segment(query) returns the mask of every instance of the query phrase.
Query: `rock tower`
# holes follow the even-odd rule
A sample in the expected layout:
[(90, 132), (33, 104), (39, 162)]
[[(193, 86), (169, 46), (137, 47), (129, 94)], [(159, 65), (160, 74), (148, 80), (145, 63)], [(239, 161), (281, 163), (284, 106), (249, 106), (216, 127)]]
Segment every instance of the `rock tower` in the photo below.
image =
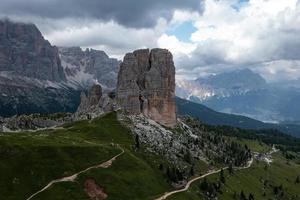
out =
[(172, 55), (168, 50), (155, 48), (150, 51), (147, 49), (143, 49), (137, 50), (132, 53), (127, 53), (124, 58), (120, 66), (120, 70), (118, 75), (117, 92), (116, 90), (117, 101), (125, 113), (130, 114), (142, 114), (168, 127), (174, 127), (176, 123), (175, 88), (175, 68)]

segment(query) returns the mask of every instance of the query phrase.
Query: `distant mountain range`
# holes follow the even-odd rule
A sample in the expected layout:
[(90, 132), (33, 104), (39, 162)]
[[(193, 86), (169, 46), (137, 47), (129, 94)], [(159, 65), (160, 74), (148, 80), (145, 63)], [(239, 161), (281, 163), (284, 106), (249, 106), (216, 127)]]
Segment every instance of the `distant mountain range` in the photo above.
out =
[(203, 104), (217, 111), (222, 112), (247, 116), (262, 121), (280, 123), (300, 123), (300, 108), (297, 102), (300, 102), (300, 90), (297, 86), (297, 81), (285, 86), (272, 84), (267, 83), (259, 74), (255, 73), (249, 69), (243, 69), (230, 72), (221, 73), (216, 75), (203, 78), (199, 78), (195, 80), (178, 80), (176, 92), (177, 96), (195, 102)]
[(300, 137), (300, 125), (290, 124), (278, 124), (266, 123), (247, 117), (239, 115), (229, 114), (218, 112), (211, 109), (203, 105), (179, 98), (176, 98), (177, 112), (180, 115), (188, 115), (197, 118), (201, 121), (206, 124), (213, 125), (223, 125), (247, 129), (259, 130), (260, 129), (277, 129), (285, 133), (292, 135), (296, 137)]

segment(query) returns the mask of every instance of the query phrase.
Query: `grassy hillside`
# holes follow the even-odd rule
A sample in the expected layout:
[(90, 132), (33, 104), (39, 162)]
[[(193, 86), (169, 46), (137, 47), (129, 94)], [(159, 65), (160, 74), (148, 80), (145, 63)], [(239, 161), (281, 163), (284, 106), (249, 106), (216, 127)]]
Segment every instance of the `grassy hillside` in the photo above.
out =
[(102, 117), (91, 122), (83, 121), (66, 125), (60, 129), (34, 132), (0, 134), (0, 199), (13, 200), (24, 199), (39, 190), (52, 180), (75, 173), (90, 166), (98, 164), (109, 159), (121, 151), (110, 143), (119, 143), (126, 153), (113, 163), (112, 168), (91, 170), (87, 173), (80, 176), (76, 182), (72, 183), (68, 182), (56, 184), (47, 191), (40, 194), (32, 199), (89, 199), (84, 191), (83, 185), (86, 178), (91, 177), (95, 179), (97, 183), (104, 187), (106, 192), (109, 194), (108, 199), (120, 199), (121, 196), (127, 195), (125, 199), (148, 199), (167, 190), (171, 187), (164, 177), (164, 175), (158, 168), (158, 163), (166, 162), (159, 158), (153, 157), (132, 150), (133, 140), (129, 130), (118, 122), (115, 112)]
[[(273, 163), (269, 166), (263, 162), (256, 162), (253, 167), (244, 170), (238, 171), (233, 174), (229, 174), (228, 170), (225, 170), (225, 184), (221, 183), (219, 191), (214, 191), (218, 198), (224, 200), (237, 200), (241, 199), (241, 190), (245, 195), (248, 200), (251, 193), (255, 200), (276, 199), (284, 200), (287, 199), (293, 199), (297, 200), (300, 199), (300, 183), (296, 183), (296, 177), (300, 175), (300, 164), (293, 161), (288, 161), (278, 152), (274, 157)], [(204, 180), (200, 180), (193, 183), (192, 187), (187, 191), (182, 193), (176, 194), (167, 199), (174, 200), (197, 200), (208, 199), (207, 194), (207, 190), (203, 189), (203, 185)], [(207, 177), (206, 181), (210, 184), (219, 182), (219, 174)]]

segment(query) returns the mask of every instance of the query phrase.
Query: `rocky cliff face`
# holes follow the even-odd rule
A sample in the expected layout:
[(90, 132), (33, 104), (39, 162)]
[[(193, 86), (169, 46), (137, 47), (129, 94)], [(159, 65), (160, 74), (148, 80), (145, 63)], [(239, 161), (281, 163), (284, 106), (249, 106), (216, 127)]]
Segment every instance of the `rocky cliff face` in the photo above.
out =
[(117, 100), (124, 112), (130, 114), (142, 114), (168, 127), (174, 127), (176, 123), (175, 92), (175, 68), (172, 55), (167, 49), (152, 49), (150, 52), (149, 49), (141, 49), (125, 55), (124, 59), (120, 66), (120, 70), (118, 75), (117, 92)]
[(63, 112), (75, 112), (79, 102), (79, 92), (67, 86), (66, 78), (60, 60), (57, 48), (51, 45), (48, 41), (44, 39), (40, 31), (32, 24), (17, 23), (9, 21), (0, 21), (0, 116), (7, 117), (18, 114), (44, 113)]
[(63, 67), (67, 78), (69, 82), (75, 86), (80, 86), (84, 88), (88, 88), (94, 84), (98, 82), (105, 88), (111, 89), (116, 87), (117, 79), (117, 75), (119, 68), (119, 62), (117, 59), (109, 58), (105, 52), (97, 50), (91, 49), (87, 49), (83, 52), (80, 47), (71, 47), (67, 48), (59, 48), (59, 52)]
[(3, 21), (0, 21), (0, 71), (6, 71), (16, 75), (18, 75), (35, 78), (42, 80), (59, 81), (65, 80), (65, 78), (58, 54), (58, 49), (50, 44), (47, 40), (45, 40), (40, 32), (35, 25), (31, 24), (16, 23), (7, 20)]

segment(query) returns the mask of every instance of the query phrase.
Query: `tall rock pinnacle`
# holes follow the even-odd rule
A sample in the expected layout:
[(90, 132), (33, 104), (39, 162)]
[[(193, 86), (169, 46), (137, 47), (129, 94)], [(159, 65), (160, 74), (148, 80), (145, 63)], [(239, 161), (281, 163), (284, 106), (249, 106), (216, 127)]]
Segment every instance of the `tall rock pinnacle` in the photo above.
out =
[(172, 55), (167, 49), (152, 49), (150, 52), (149, 49), (141, 49), (125, 55), (123, 62), (121, 64), (118, 76), (117, 93), (117, 100), (124, 112), (128, 114), (142, 114), (168, 127), (174, 127), (176, 123), (175, 88), (175, 68)]

